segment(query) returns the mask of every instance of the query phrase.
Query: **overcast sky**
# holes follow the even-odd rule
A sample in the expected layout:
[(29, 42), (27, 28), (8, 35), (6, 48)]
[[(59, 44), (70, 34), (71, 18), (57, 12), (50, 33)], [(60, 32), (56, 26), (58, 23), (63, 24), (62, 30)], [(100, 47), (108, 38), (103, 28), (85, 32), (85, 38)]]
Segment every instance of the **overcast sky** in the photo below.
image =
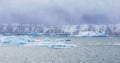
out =
[(120, 24), (120, 0), (0, 0), (0, 23), (5, 24), (61, 24), (59, 25), (64, 24)]

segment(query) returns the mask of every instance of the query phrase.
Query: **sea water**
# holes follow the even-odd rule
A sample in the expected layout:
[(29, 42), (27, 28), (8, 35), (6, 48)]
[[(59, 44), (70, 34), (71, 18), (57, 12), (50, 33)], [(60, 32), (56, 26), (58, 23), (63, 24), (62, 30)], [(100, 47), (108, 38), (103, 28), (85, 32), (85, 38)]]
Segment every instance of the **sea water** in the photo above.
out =
[[(59, 49), (50, 48), (46, 48), (32, 47), (19, 47), (13, 46), (15, 47), (9, 46), (1, 46), (0, 49), (0, 62), (5, 63), (119, 63), (120, 61), (120, 44), (119, 46), (120, 41), (120, 37), (76, 37), (78, 38), (72, 37), (58, 37), (60, 38), (66, 39), (70, 39), (71, 41), (67, 43), (70, 44), (74, 44), (80, 47)], [(34, 37), (34, 39), (41, 40), (45, 38), (46, 37)], [(48, 37), (54, 40), (59, 38), (57, 37)]]

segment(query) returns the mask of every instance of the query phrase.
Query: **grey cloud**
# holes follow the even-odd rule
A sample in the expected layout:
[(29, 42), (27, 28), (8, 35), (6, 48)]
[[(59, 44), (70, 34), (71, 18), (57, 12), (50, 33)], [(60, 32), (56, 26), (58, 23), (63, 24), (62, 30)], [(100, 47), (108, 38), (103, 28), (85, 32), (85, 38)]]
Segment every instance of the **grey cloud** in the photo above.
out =
[(8, 0), (10, 1), (5, 0), (1, 0), (0, 3), (0, 23), (9, 24), (15, 23), (20, 24), (52, 24), (114, 24), (112, 23), (116, 24), (120, 23), (120, 4), (119, 6), (120, 1), (118, 0)]

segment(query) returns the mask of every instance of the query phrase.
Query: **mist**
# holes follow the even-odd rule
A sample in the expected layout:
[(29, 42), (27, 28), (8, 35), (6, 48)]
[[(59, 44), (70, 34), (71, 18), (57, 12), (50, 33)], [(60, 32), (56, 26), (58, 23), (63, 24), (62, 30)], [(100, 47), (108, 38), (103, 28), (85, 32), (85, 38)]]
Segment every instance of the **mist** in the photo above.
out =
[(120, 0), (0, 0), (0, 23), (3, 24), (45, 24), (56, 25), (71, 24), (69, 25), (78, 24), (120, 24), (120, 4)]

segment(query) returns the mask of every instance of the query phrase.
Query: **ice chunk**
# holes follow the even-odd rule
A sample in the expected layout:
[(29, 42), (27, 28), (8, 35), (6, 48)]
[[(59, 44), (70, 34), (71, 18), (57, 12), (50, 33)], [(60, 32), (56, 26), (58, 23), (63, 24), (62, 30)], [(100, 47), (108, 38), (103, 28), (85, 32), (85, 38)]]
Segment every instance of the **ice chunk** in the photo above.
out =
[[(37, 47), (41, 47), (54, 48), (69, 48), (76, 47), (76, 45), (72, 44), (67, 44), (64, 42), (62, 42), (66, 40), (62, 39), (57, 39), (57, 43), (56, 41), (49, 41), (52, 39), (48, 38), (45, 38), (45, 41), (39, 40), (38, 42), (34, 42), (24, 45), (27, 47), (31, 47), (32, 46)], [(46, 41), (48, 42), (45, 42)]]
[(65, 39), (59, 38), (60, 39), (56, 39), (55, 42), (65, 42)]
[(53, 44), (52, 47), (53, 48), (68, 48), (77, 47), (77, 46), (73, 44), (69, 44), (59, 43), (55, 43), (57, 44)]
[(6, 45), (18, 45), (16, 46), (27, 44), (30, 42), (31, 42), (35, 41), (26, 37), (21, 36), (23, 37), (14, 36), (6, 36), (8, 37), (4, 38), (3, 44)]
[(43, 36), (43, 33), (28, 33), (28, 35), (37, 36)]
[(107, 37), (108, 35), (104, 33), (99, 33), (91, 31), (87, 31), (83, 32), (79, 32), (79, 34), (78, 35), (74, 35), (74, 36), (83, 37)]
[(50, 38), (47, 37), (42, 40), (45, 42), (51, 42), (52, 41), (51, 38)]
[(77, 47), (77, 46), (73, 44), (69, 44), (59, 43), (44, 43), (38, 42), (40, 43), (34, 42), (33, 43), (25, 45), (25, 46), (29, 46), (29, 47), (33, 46), (38, 47), (43, 47), (47, 48), (45, 47), (50, 48), (70, 48)]
[(114, 45), (120, 45), (120, 43), (113, 43), (115, 44), (111, 44)]

